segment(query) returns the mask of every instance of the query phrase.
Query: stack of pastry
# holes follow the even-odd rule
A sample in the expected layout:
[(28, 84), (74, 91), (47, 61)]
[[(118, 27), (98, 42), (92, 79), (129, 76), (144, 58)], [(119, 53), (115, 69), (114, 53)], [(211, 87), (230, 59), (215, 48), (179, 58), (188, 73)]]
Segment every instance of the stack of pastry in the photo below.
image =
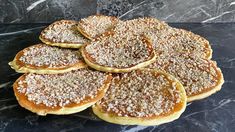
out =
[(94, 113), (100, 118), (106, 121), (113, 123), (129, 125), (157, 125), (175, 120), (183, 113), (188, 102), (205, 98), (220, 90), (223, 83), (223, 76), (221, 70), (217, 67), (216, 62), (211, 60), (212, 50), (207, 39), (188, 31), (171, 27), (164, 22), (153, 18), (139, 18), (131, 20), (122, 21), (114, 17), (99, 15), (93, 15), (79, 21), (65, 20), (58, 21), (53, 23), (43, 30), (39, 38), (43, 43), (30, 46), (17, 53), (14, 60), (8, 64), (19, 73), (25, 73), (17, 79), (13, 86), (15, 95), (20, 105), (25, 108), (40, 115), (53, 114), (61, 115), (79, 112), (91, 106)]

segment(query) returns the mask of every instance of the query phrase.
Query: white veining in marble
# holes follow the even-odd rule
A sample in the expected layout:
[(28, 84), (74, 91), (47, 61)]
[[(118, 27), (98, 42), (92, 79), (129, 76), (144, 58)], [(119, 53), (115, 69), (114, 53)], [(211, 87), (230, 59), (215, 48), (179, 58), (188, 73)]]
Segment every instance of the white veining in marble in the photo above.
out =
[(132, 12), (133, 11), (141, 7), (142, 4), (146, 2), (145, 0), (141, 2), (136, 5), (130, 10), (126, 12), (120, 16), (119, 17), (120, 19), (127, 14)]
[(235, 10), (231, 10), (233, 11), (228, 11), (224, 12), (221, 14), (214, 17), (212, 17), (208, 19), (202, 21), (202, 23), (210, 22), (211, 21), (223, 16), (227, 14), (230, 14), (235, 12)]
[(15, 100), (15, 98), (9, 98), (5, 99), (0, 99), (0, 102), (5, 102)]
[[(129, 19), (136, 17), (143, 16), (151, 16), (169, 22), (201, 22), (205, 23), (216, 22), (235, 22), (234, 13), (234, 7), (231, 6), (235, 4), (234, 0), (223, 1), (219, 0), (208, 0), (202, 1), (188, 0), (184, 0), (172, 1), (168, 0), (164, 1), (160, 0), (148, 0), (133, 2), (128, 1), (124, 0), (98, 0), (97, 14), (98, 13), (110, 15), (116, 15), (120, 17), (120, 18)], [(127, 4), (119, 4), (121, 3), (129, 3)]]
[(20, 105), (16, 104), (12, 104), (14, 105), (9, 105), (1, 107), (0, 110), (1, 111), (14, 108)]
[(137, 132), (145, 129), (149, 127), (147, 126), (139, 126), (133, 127), (129, 129), (128, 130), (128, 126), (125, 126), (121, 127), (121, 132)]
[(41, 3), (45, 2), (47, 0), (39, 0), (35, 2), (31, 4), (31, 5), (26, 8), (27, 11), (30, 11), (34, 8)]
[(17, 34), (21, 33), (26, 32), (37, 29), (40, 29), (46, 26), (38, 26), (40, 27), (31, 28), (17, 31), (4, 33), (0, 33), (0, 36), (5, 36), (10, 35)]
[(0, 89), (3, 88), (4, 88), (10, 85), (11, 83), (11, 81), (1, 84), (0, 85)]
[(235, 4), (235, 0), (234, 2), (231, 2), (230, 5), (231, 6)]

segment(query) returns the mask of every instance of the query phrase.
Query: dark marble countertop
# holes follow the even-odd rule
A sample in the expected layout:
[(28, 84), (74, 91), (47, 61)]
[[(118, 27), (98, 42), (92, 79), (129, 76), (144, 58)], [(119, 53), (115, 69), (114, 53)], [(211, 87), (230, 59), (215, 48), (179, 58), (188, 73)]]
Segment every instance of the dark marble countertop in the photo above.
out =
[(80, 131), (90, 131), (94, 132), (98, 131), (102, 132), (107, 131), (129, 131), (127, 132), (142, 131), (181, 132), (185, 131), (196, 132), (207, 132), (211, 131), (216, 132), (230, 132), (235, 131), (235, 23), (225, 24), (207, 24), (185, 23), (184, 24), (174, 23), (172, 26), (186, 29), (203, 36), (209, 40), (212, 46), (213, 52), (213, 60), (216, 60), (224, 75), (225, 81), (221, 91), (205, 99), (188, 104), (187, 109), (179, 119), (173, 122), (157, 126), (146, 127), (144, 126), (124, 126), (112, 124), (102, 121), (93, 116), (89, 109), (83, 112), (66, 116), (61, 116), (49, 115), (45, 117), (38, 116), (20, 107), (17, 102), (13, 93), (12, 86), (13, 83), (21, 74), (16, 73), (6, 64), (12, 60), (17, 52), (27, 46), (38, 43), (40, 42), (38, 36), (40, 32), (47, 24), (0, 24), (0, 82), (0, 131)]

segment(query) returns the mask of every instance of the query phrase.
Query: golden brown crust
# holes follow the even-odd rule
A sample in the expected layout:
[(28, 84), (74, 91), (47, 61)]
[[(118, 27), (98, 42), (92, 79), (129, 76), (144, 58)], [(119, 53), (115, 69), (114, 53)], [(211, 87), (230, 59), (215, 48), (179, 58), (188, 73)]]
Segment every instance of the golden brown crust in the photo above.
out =
[[(78, 21), (68, 20), (59, 20), (61, 21), (57, 21), (53, 23), (43, 30), (40, 35), (39, 38), (43, 43), (53, 46), (56, 46), (66, 48), (79, 48), (86, 42), (88, 42), (87, 38), (86, 40), (81, 34), (80, 35), (76, 28), (77, 22)], [(70, 41), (66, 40), (57, 40), (57, 38), (50, 38), (46, 37), (45, 33), (49, 32), (50, 30), (54, 28), (54, 26), (60, 26), (61, 24), (65, 24), (64, 25), (68, 24), (72, 24), (73, 26), (69, 29), (67, 30), (71, 30), (75, 33), (72, 33), (79, 38), (80, 38), (80, 42), (75, 41), (71, 40)], [(61, 38), (60, 37), (59, 34), (57, 37)]]
[[(75, 113), (79, 112), (89, 107), (95, 103), (103, 97), (108, 88), (112, 77), (111, 74), (107, 74), (107, 77), (104, 83), (101, 87), (101, 90), (99, 91), (98, 92), (94, 98), (88, 97), (87, 97), (79, 103), (78, 104), (74, 103), (71, 103), (63, 107), (58, 106), (51, 108), (53, 107), (47, 107), (46, 105), (42, 104), (36, 104), (28, 100), (27, 96), (24, 94), (19, 92), (17, 89), (19, 87), (18, 83), (19, 81), (23, 81), (25, 77), (28, 74), (25, 74), (23, 75), (17, 79), (13, 85), (13, 87), (14, 93), (19, 104), (24, 108), (39, 115), (44, 116), (48, 114), (63, 115)], [(26, 86), (25, 86), (26, 88), (28, 87)]]
[[(108, 16), (97, 14), (98, 15), (93, 15), (83, 19), (79, 21), (78, 25), (77, 26), (78, 31), (84, 36), (89, 39), (91, 40), (99, 36), (107, 31), (108, 31), (114, 27), (117, 23), (119, 20), (119, 19), (113, 16)], [(97, 21), (98, 20), (93, 20), (94, 18), (97, 19), (97, 18), (101, 20), (104, 19), (102, 20), (110, 19), (111, 23), (111, 25), (102, 26), (98, 24), (97, 26), (97, 22), (99, 22), (99, 20)], [(90, 25), (92, 24), (85, 22), (86, 21), (95, 21), (94, 24)], [(96, 33), (97, 34), (93, 34), (89, 33), (89, 30), (95, 31)], [(104, 30), (104, 32), (101, 32), (101, 30)], [(105, 22), (102, 23), (105, 24)], [(101, 28), (103, 29), (98, 29)], [(100, 32), (97, 32), (98, 31)]]
[(58, 67), (53, 67), (45, 66), (39, 66), (23, 63), (25, 62), (20, 61), (20, 57), (22, 56), (24, 51), (26, 51), (31, 47), (36, 47), (44, 45), (42, 44), (37, 44), (26, 48), (17, 53), (13, 61), (9, 62), (9, 64), (13, 70), (14, 69), (16, 72), (23, 73), (30, 73), (47, 74), (52, 74), (63, 73), (78, 69), (87, 67), (87, 66), (83, 60), (77, 62), (77, 63), (69, 65), (62, 65)]
[(223, 75), (219, 67), (217, 67), (216, 62), (212, 61), (212, 60), (200, 58), (192, 56), (189, 55), (191, 54), (175, 54), (167, 55), (163, 54), (159, 56), (159, 57), (156, 61), (156, 62), (151, 65), (148, 66), (148, 68), (154, 68), (162, 70), (176, 77), (183, 85), (186, 90), (187, 95), (188, 99), (188, 102), (205, 98), (215, 93), (220, 90), (222, 85), (224, 82)]
[(190, 31), (188, 31), (184, 29), (178, 29), (181, 30), (183, 32), (184, 32), (190, 35), (193, 40), (197, 40), (201, 42), (202, 45), (204, 45), (204, 51), (205, 55), (204, 58), (207, 59), (211, 59), (212, 57), (212, 53), (213, 51), (210, 45), (208, 40), (201, 36)]
[(186, 101), (191, 102), (196, 100), (200, 100), (206, 98), (215, 93), (221, 90), (222, 86), (224, 82), (224, 78), (221, 70), (219, 67), (217, 67), (215, 62), (211, 62), (213, 67), (216, 71), (217, 77), (217, 81), (216, 85), (209, 88), (205, 89), (202, 91), (196, 94), (195, 94), (188, 96), (188, 100)]
[(156, 115), (148, 117), (141, 117), (125, 116), (121, 116), (115, 113), (111, 112), (109, 112), (103, 108), (100, 104), (100, 102), (92, 106), (93, 112), (100, 118), (108, 122), (124, 125), (142, 125), (146, 126), (155, 125), (159, 125), (165, 123), (170, 122), (174, 120), (179, 118), (180, 116), (184, 111), (186, 107), (187, 98), (186, 95), (185, 91), (181, 83), (172, 76), (164, 72), (156, 70), (144, 69), (143, 68), (139, 70), (143, 70), (161, 74), (165, 75), (170, 80), (176, 83), (176, 89), (180, 91), (180, 100), (174, 107), (171, 111), (167, 113), (163, 113), (159, 115)]
[(189, 31), (183, 30), (185, 29), (180, 29), (169, 27), (163, 30), (159, 30), (153, 31), (148, 33), (149, 37), (153, 40), (153, 44), (155, 48), (156, 52), (164, 52), (167, 54), (176, 53), (189, 54), (194, 56), (198, 56), (198, 58), (200, 58), (211, 59), (212, 55), (212, 50), (210, 45), (208, 41), (204, 38), (200, 36)]
[(138, 64), (127, 67), (119, 68), (112, 67), (108, 66), (104, 66), (99, 64), (95, 62), (93, 58), (90, 56), (86, 50), (86, 46), (90, 44), (84, 44), (86, 45), (82, 46), (80, 50), (82, 55), (84, 59), (87, 64), (88, 65), (93, 68), (100, 71), (110, 72), (114, 73), (118, 73), (129, 72), (136, 69), (142, 68), (149, 65), (154, 62), (155, 62), (157, 56), (156, 55), (154, 50), (153, 50), (151, 42), (146, 38), (144, 38), (145, 43), (146, 42), (148, 49), (149, 54), (150, 54), (147, 61), (146, 59), (145, 61)]

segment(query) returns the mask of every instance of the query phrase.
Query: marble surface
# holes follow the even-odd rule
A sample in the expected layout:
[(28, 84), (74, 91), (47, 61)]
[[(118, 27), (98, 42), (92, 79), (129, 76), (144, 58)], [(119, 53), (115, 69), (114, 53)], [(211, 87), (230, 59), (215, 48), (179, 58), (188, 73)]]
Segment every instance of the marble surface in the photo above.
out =
[(203, 23), (234, 22), (235, 20), (235, 0), (0, 0), (0, 23), (46, 23), (54, 21), (60, 19), (71, 19), (78, 20), (81, 18), (97, 13), (108, 15), (118, 16), (123, 19), (127, 19), (142, 16), (151, 16), (169, 22), (199, 22)]
[(210, 41), (213, 49), (213, 60), (217, 61), (218, 65), (222, 70), (224, 75), (225, 81), (221, 91), (205, 99), (188, 104), (187, 109), (179, 119), (170, 123), (165, 124), (158, 126), (145, 127), (143, 126), (125, 126), (112, 124), (102, 121), (95, 117), (89, 109), (83, 112), (65, 116), (57, 116), (51, 115), (44, 117), (38, 116), (20, 107), (15, 99), (12, 88), (12, 83), (22, 74), (18, 74), (7, 65), (8, 62), (12, 60), (15, 54), (20, 50), (28, 46), (39, 42), (38, 36), (40, 31), (48, 24), (0, 24), (0, 59), (1, 57), (0, 66), (0, 132), (17, 131), (33, 131), (37, 132), (46, 131), (85, 131), (90, 132), (119, 131), (123, 132), (148, 131), (173, 132), (211, 132), (233, 132), (235, 129), (235, 56), (235, 36), (235, 24), (189, 24), (191, 23), (180, 24), (175, 23), (171, 26), (182, 28), (193, 31), (195, 33), (202, 35)]

